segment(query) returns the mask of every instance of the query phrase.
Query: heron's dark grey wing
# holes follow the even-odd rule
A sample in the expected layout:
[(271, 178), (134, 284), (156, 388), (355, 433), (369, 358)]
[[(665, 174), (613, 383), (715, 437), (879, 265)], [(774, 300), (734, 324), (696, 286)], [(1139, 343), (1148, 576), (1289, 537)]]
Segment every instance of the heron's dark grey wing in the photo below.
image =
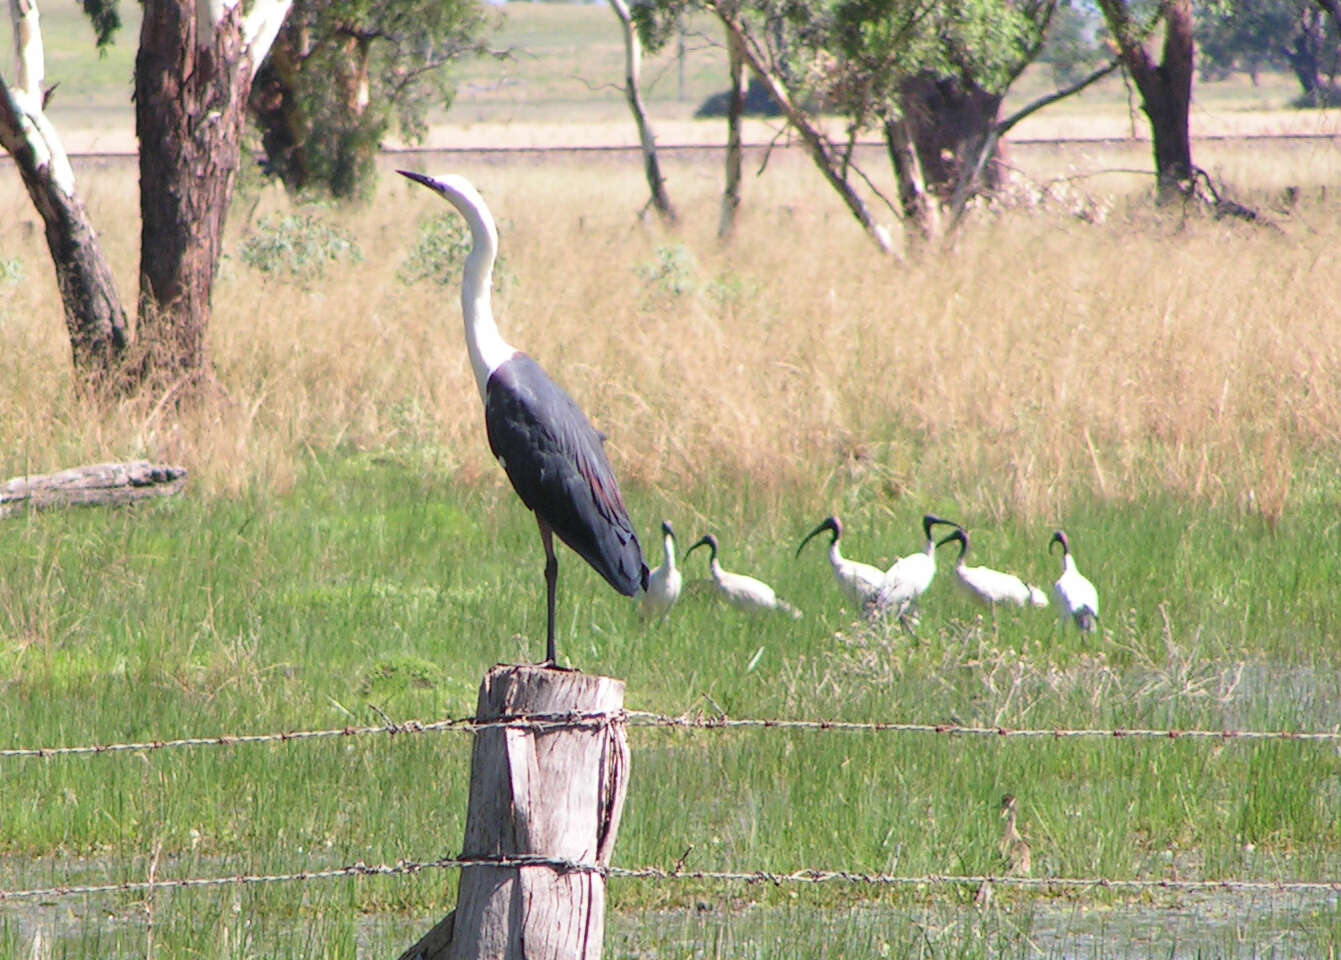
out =
[(619, 592), (630, 596), (646, 586), (648, 571), (599, 435), (574, 401), (531, 358), (519, 353), (496, 369), (486, 385), (485, 422), (491, 450), (499, 458), (518, 496), (572, 549), (580, 555)]

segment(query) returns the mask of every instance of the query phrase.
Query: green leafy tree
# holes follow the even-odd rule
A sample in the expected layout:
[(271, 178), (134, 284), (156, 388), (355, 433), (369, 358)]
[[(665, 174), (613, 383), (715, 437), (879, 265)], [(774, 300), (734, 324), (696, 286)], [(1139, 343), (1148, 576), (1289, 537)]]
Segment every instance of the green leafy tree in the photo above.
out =
[(1106, 53), (1096, 39), (1101, 20), (1092, 9), (1073, 3), (1063, 3), (1058, 6), (1049, 25), (1039, 60), (1050, 68), (1056, 84), (1063, 85), (1075, 82), (1107, 59)]
[[(880, 198), (921, 237), (934, 233), (937, 205), (959, 211), (980, 182), (996, 183), (998, 168), (983, 161), (985, 155), (1000, 156), (1001, 104), (1008, 87), (1038, 55), (1059, 0), (701, 0), (701, 6), (716, 14), (741, 45), (751, 68), (763, 79), (823, 171), (870, 233), (879, 240), (879, 234), (855, 187), (870, 181), (856, 168), (853, 149), (859, 132), (874, 129), (883, 131), (900, 190), (897, 203)], [(638, 8), (648, 46), (664, 41), (687, 0), (644, 0)], [(846, 121), (846, 143), (832, 143), (811, 119), (816, 108), (841, 115)]]
[(251, 90), (250, 113), (261, 134), (266, 171), (281, 180), (290, 191), (316, 190), (342, 198), (358, 196), (371, 188), (376, 154), (385, 137), (394, 130), (409, 142), (420, 142), (427, 130), (427, 113), (433, 106), (448, 107), (456, 94), (451, 67), (466, 57), (486, 52), (485, 39), (493, 24), (486, 7), (475, 0), (297, 0)]
[(1196, 31), (1201, 75), (1206, 76), (1242, 70), (1255, 77), (1260, 69), (1289, 69), (1301, 86), (1300, 104), (1310, 106), (1322, 105), (1335, 100), (1331, 82), (1323, 79), (1324, 74), (1335, 72), (1341, 44), (1330, 5), (1311, 0), (1219, 0), (1207, 4), (1199, 13)]

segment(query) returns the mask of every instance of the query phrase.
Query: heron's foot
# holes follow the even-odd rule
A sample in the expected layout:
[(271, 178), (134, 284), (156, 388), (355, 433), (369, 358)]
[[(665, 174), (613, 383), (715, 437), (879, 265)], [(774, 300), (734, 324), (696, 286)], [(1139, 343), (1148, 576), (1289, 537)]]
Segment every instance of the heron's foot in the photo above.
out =
[(564, 672), (579, 672), (577, 668), (568, 666), (561, 665), (552, 659), (547, 659), (535, 665), (544, 669), (554, 670)]

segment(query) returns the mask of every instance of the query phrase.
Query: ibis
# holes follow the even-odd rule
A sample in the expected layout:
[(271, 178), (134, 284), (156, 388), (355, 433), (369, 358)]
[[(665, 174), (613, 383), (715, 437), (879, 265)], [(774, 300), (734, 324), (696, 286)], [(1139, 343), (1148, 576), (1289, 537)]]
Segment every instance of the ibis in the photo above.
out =
[(921, 520), (925, 541), (922, 549), (899, 559), (884, 573), (883, 580), (874, 604), (875, 609), (882, 611), (895, 610), (906, 626), (905, 614), (929, 588), (936, 571), (934, 527), (938, 525), (948, 525), (959, 528), (959, 524), (932, 514), (925, 514)]
[(982, 604), (993, 607), (1003, 605), (1044, 607), (1048, 605), (1047, 595), (1041, 590), (1027, 583), (1017, 576), (982, 566), (969, 566), (964, 563), (970, 544), (968, 533), (961, 526), (936, 543), (937, 548), (951, 541), (958, 541), (960, 545), (955, 571), (958, 582), (969, 595)]
[(710, 550), (710, 573), (717, 589), (724, 599), (739, 609), (757, 612), (780, 612), (799, 619), (802, 615), (800, 610), (778, 597), (769, 585), (753, 577), (724, 570), (718, 560), (719, 544), (714, 534), (707, 534), (685, 551), (686, 560), (690, 552), (701, 546), (708, 546)]
[(863, 609), (874, 599), (884, 580), (884, 571), (872, 565), (844, 558), (841, 553), (840, 542), (843, 532), (842, 524), (837, 516), (829, 516), (803, 539), (796, 552), (798, 558), (804, 546), (813, 538), (826, 531), (831, 533), (828, 555), (836, 583), (850, 602)]
[(629, 597), (648, 586), (648, 569), (604, 449), (604, 437), (592, 425), (574, 400), (533, 360), (504, 340), (491, 312), (491, 281), (499, 244), (496, 223), (483, 197), (467, 178), (455, 174), (437, 177), (400, 169), (401, 174), (442, 196), (466, 219), (472, 243), (464, 265), (461, 302), (467, 351), (482, 402), (488, 442), (523, 504), (535, 514), (545, 555), (546, 613), (546, 666), (557, 666), (555, 615), (558, 565), (553, 543), (555, 535), (589, 564), (618, 592)]
[(1059, 609), (1060, 622), (1064, 625), (1068, 618), (1082, 632), (1093, 632), (1099, 615), (1097, 591), (1092, 582), (1078, 571), (1070, 551), (1069, 540), (1063, 531), (1057, 530), (1049, 541), (1049, 553), (1054, 543), (1062, 545), (1062, 573), (1053, 586), (1052, 593)]
[(665, 618), (680, 596), (682, 585), (682, 576), (676, 564), (675, 547), (675, 534), (669, 521), (663, 520), (661, 527), (663, 535), (663, 563), (650, 572), (646, 590), (639, 596), (640, 608), (644, 616), (651, 618), (657, 616)]

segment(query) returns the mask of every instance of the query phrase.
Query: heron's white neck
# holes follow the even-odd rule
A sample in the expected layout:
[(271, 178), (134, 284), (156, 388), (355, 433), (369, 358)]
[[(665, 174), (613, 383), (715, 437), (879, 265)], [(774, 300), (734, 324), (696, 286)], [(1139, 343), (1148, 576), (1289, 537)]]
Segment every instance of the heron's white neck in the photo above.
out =
[(498, 249), (498, 235), (494, 220), (483, 198), (468, 181), (458, 176), (443, 179), (443, 194), (467, 221), (472, 239), (472, 247), (465, 264), (461, 292), (461, 301), (467, 349), (481, 399), (484, 400), (489, 376), (501, 365), (518, 352), (502, 338), (492, 314), (491, 303), (492, 272)]

